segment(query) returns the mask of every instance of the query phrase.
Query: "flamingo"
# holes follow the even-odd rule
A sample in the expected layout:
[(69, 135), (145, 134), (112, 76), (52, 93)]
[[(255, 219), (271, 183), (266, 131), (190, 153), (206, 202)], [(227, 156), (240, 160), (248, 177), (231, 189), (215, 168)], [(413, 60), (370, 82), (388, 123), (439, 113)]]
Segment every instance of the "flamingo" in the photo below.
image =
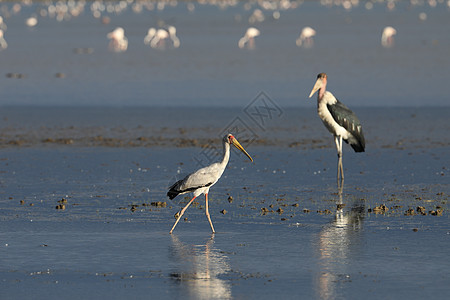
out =
[(240, 49), (244, 48), (247, 43), (247, 49), (254, 49), (255, 45), (254, 44), (254, 38), (260, 35), (260, 31), (256, 28), (255, 27), (251, 27), (249, 28), (248, 28), (244, 36), (239, 40), (238, 45)]
[(125, 52), (127, 49), (128, 45), (128, 41), (125, 35), (124, 29), (121, 27), (117, 27), (115, 30), (107, 34), (107, 38), (111, 39), (110, 40), (109, 47), (112, 51), (119, 52)]
[(316, 32), (313, 28), (309, 27), (304, 27), (301, 32), (300, 36), (298, 37), (296, 41), (296, 45), (299, 47), (311, 48), (312, 47), (314, 43), (313, 38), (316, 34)]
[(392, 47), (394, 44), (394, 37), (397, 33), (396, 29), (390, 26), (388, 26), (383, 29), (381, 40), (381, 43), (383, 47), (388, 48)]

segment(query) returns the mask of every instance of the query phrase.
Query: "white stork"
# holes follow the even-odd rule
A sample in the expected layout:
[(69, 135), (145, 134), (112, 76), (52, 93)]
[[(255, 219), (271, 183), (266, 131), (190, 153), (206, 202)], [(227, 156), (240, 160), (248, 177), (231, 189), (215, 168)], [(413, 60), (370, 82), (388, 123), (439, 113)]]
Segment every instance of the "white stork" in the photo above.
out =
[(361, 124), (358, 118), (351, 110), (333, 96), (332, 92), (326, 91), (327, 80), (327, 76), (324, 72), (317, 75), (317, 80), (309, 96), (310, 99), (317, 90), (318, 90), (317, 106), (318, 114), (326, 127), (334, 136), (338, 155), (338, 172), (337, 174), (338, 184), (340, 176), (342, 181), (344, 180), (344, 176), (342, 160), (342, 139), (353, 148), (355, 152), (365, 152), (365, 139), (363, 133)]
[(253, 160), (232, 134), (226, 134), (223, 139), (223, 156), (222, 160), (200, 169), (188, 175), (183, 179), (178, 181), (170, 187), (167, 196), (172, 200), (178, 195), (193, 192), (193, 198), (188, 203), (180, 212), (175, 223), (169, 233), (171, 234), (184, 213), (194, 200), (196, 198), (202, 194), (205, 194), (205, 211), (213, 233), (215, 232), (210, 216), (208, 206), (208, 194), (209, 190), (219, 179), (222, 175), (228, 163), (230, 154), (230, 145), (232, 144), (241, 151), (253, 162)]

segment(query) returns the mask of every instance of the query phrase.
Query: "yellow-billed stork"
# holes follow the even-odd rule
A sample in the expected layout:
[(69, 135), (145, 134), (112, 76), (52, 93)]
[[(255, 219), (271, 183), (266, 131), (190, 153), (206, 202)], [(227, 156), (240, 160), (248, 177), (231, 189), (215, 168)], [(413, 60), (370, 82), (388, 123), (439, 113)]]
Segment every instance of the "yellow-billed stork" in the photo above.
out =
[(196, 198), (202, 194), (205, 194), (205, 212), (213, 233), (215, 232), (210, 216), (208, 206), (208, 196), (209, 190), (221, 177), (228, 163), (230, 155), (230, 146), (231, 144), (240, 150), (253, 162), (251, 157), (240, 144), (236, 138), (231, 134), (226, 134), (223, 139), (223, 157), (220, 161), (198, 170), (188, 175), (183, 179), (178, 181), (170, 187), (167, 196), (172, 200), (178, 195), (193, 192), (193, 197), (179, 213), (176, 221), (169, 233), (171, 234), (184, 213), (194, 200)]

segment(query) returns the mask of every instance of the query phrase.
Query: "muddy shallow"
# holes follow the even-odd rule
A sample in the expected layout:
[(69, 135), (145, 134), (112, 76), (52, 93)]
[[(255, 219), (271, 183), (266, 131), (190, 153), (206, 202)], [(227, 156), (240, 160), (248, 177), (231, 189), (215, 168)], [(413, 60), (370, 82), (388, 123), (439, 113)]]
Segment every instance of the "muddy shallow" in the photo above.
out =
[[(438, 0), (437, 8), (400, 1), (392, 11), (378, 1), (369, 11), (363, 5), (347, 10), (340, 6), (324, 7), (311, 0), (294, 9), (280, 11), (280, 20), (265, 10), (266, 21), (254, 25), (262, 31), (253, 51), (240, 50), (236, 43), (248, 27), (247, 17), (259, 6), (253, 1), (249, 10), (244, 2), (226, 9), (195, 3), (195, 12), (187, 12), (188, 2), (136, 14), (129, 9), (120, 14), (109, 14), (111, 23), (105, 24), (92, 17), (88, 5), (81, 16), (60, 22), (52, 18), (39, 18), (36, 28), (26, 28), (24, 19), (49, 5), (43, 2), (23, 5), (20, 13), (4, 17), (8, 49), (1, 52), (0, 103), (0, 299), (68, 299), (127, 298), (138, 299), (275, 299), (362, 299), (448, 299), (450, 270), (449, 181), (450, 132), (447, 77), (449, 72), (448, 8)], [(306, 101), (317, 73), (325, 71), (329, 76), (329, 89), (356, 112), (362, 122), (368, 146), (365, 153), (355, 154), (346, 145), (344, 150), (345, 184), (341, 194), (336, 186), (336, 155), (332, 139), (315, 114), (315, 100)], [(172, 235), (168, 235), (176, 214), (191, 195), (170, 201), (165, 196), (169, 184), (178, 177), (216, 159), (222, 135), (232, 131), (255, 160), (253, 164), (233, 151), (228, 169), (210, 192), (210, 211), (217, 234), (212, 236), (204, 212), (202, 196), (190, 207)], [(176, 25), (182, 47), (161, 51), (147, 48), (142, 41), (149, 27)], [(127, 53), (110, 53), (106, 34), (118, 26), (124, 27), (130, 43)], [(303, 26), (313, 26), (318, 33), (312, 49), (297, 48), (294, 43)], [(398, 29), (394, 47), (386, 50), (380, 46), (381, 29), (390, 24)], [(13, 3), (2, 4), (2, 14), (11, 10)], [(427, 20), (418, 19), (423, 12)]]
[[(54, 298), (64, 293), (67, 298), (92, 297), (174, 298), (179, 297), (210, 299), (294, 297), (321, 298), (357, 298), (363, 295), (371, 299), (404, 297), (420, 299), (431, 293), (444, 300), (450, 292), (446, 284), (449, 275), (448, 252), (450, 241), (448, 206), (448, 147), (403, 150), (378, 148), (359, 156), (346, 150), (344, 158), (346, 180), (343, 193), (339, 195), (335, 182), (335, 154), (332, 148), (306, 150), (265, 146), (248, 146), (255, 161), (253, 165), (234, 153), (224, 176), (210, 191), (210, 210), (217, 233), (212, 237), (204, 212), (204, 201), (202, 197), (186, 213), (187, 220), (180, 222), (173, 235), (167, 234), (175, 220), (173, 216), (188, 198), (180, 196), (171, 202), (165, 198), (166, 187), (175, 175), (196, 168), (194, 157), (199, 153), (199, 148), (153, 147), (77, 147), (64, 145), (56, 147), (17, 147), (3, 149), (1, 153), (2, 187), (0, 205), (3, 228), (0, 238), (2, 292), (6, 299), (19, 297)], [(419, 214), (418, 207), (424, 207), (426, 215)], [(442, 211), (441, 215), (430, 214), (438, 209)], [(379, 212), (376, 208), (383, 205), (387, 207)], [(56, 209), (63, 202), (66, 209)]]

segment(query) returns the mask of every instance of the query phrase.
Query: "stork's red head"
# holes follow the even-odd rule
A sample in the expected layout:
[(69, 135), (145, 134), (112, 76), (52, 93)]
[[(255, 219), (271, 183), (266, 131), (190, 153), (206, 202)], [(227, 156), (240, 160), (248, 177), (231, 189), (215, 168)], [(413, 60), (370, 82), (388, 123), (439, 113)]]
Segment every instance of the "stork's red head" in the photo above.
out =
[(224, 137), (224, 142), (226, 142), (230, 144), (230, 145), (234, 145), (236, 148), (240, 150), (253, 162), (253, 160), (249, 154), (246, 151), (240, 144), (236, 138), (231, 134), (229, 134)]
[(234, 139), (236, 138), (231, 134), (229, 134), (225, 137), (227, 138), (227, 142), (230, 144), (232, 144)]

